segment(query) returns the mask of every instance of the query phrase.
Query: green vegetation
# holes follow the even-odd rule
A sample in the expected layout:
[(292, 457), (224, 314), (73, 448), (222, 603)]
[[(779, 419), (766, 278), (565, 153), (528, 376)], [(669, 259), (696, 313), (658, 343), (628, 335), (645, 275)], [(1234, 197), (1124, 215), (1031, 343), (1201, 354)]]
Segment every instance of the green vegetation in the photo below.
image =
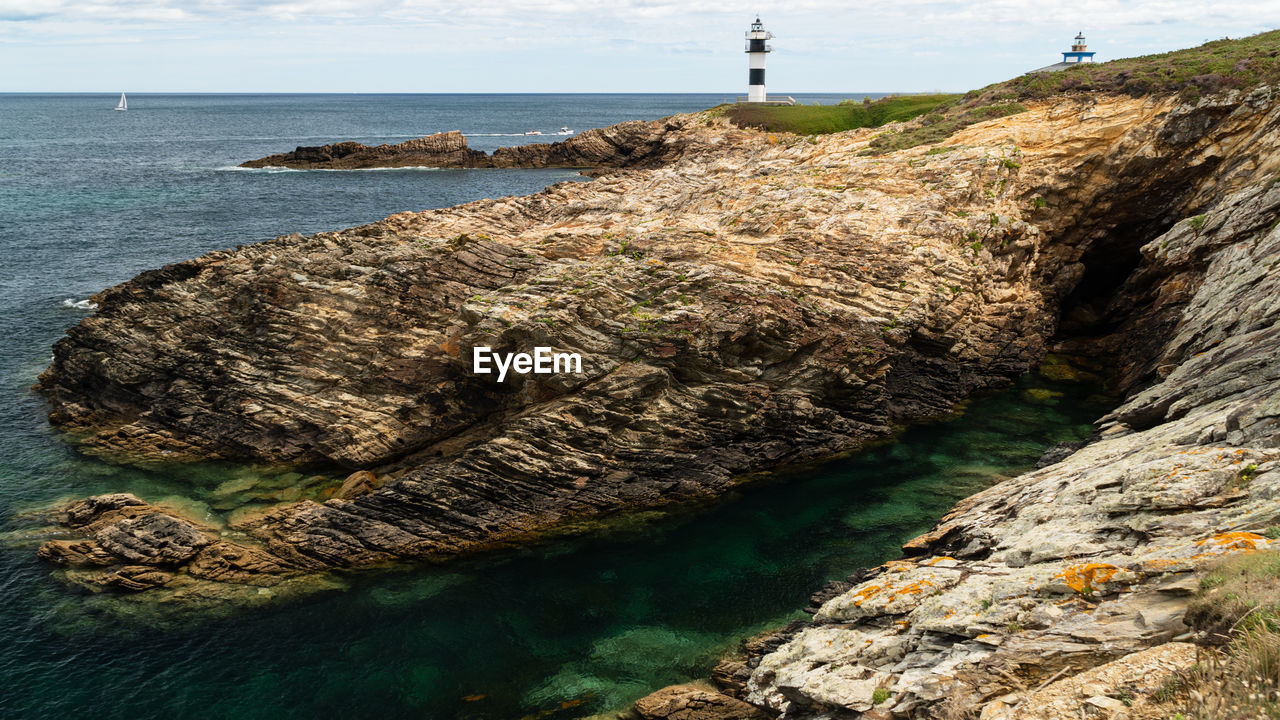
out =
[(931, 111), (943, 103), (955, 100), (959, 95), (913, 95), (891, 96), (867, 103), (847, 101), (836, 105), (805, 105), (779, 106), (744, 104), (724, 106), (724, 113), (733, 124), (745, 128), (755, 128), (771, 132), (784, 132), (802, 135), (827, 134), (861, 128), (875, 128), (888, 123), (909, 120)]
[(1212, 654), (1190, 671), (1167, 681), (1166, 698), (1173, 696), (1185, 686), (1196, 691), (1187, 695), (1195, 701), (1189, 718), (1280, 717), (1280, 551), (1258, 551), (1239, 554), (1223, 561), (1202, 578), (1200, 591), (1191, 603), (1186, 616), (1187, 624), (1204, 634), (1204, 642), (1224, 646), (1222, 653)]
[(1023, 112), (1027, 109), (1022, 105), (1011, 101), (965, 108), (959, 100), (942, 104), (923, 117), (919, 126), (906, 129), (900, 132), (887, 132), (872, 139), (867, 154), (880, 154), (941, 141), (967, 126), (980, 122)]
[(1063, 94), (1088, 92), (1125, 94), (1136, 97), (1160, 93), (1178, 93), (1190, 98), (1231, 88), (1245, 89), (1280, 82), (1280, 31), (1271, 31), (1239, 39), (1221, 39), (1193, 48), (1096, 64), (1085, 64), (1057, 72), (1032, 73), (970, 93), (965, 99), (985, 98), (984, 103), (999, 100), (1025, 101)]
[[(722, 106), (718, 110), (738, 126), (805, 135), (811, 135), (882, 126), (887, 123), (921, 118), (916, 126), (884, 133), (872, 139), (866, 154), (879, 154), (942, 141), (969, 125), (1026, 111), (1024, 103), (1059, 96), (1087, 94), (1123, 94), (1136, 97), (1152, 94), (1175, 93), (1187, 99), (1234, 88), (1246, 90), (1266, 84), (1280, 84), (1280, 31), (1271, 31), (1240, 39), (1222, 39), (1193, 48), (1102, 63), (1088, 63), (1056, 72), (1034, 72), (962, 95), (897, 95), (868, 103), (848, 103), (831, 106)], [(1010, 160), (1007, 165), (1013, 170), (1017, 160)], [(952, 148), (935, 148), (938, 154)]]
[(873, 693), (872, 700), (873, 704), (878, 705), (889, 699), (890, 695), (890, 691), (886, 688), (876, 688)]

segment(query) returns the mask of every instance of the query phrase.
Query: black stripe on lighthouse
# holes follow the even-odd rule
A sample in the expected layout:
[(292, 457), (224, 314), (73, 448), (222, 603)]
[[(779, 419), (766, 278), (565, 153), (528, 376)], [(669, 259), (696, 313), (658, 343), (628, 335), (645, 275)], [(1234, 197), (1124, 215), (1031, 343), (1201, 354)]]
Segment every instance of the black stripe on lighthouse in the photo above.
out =
[(765, 41), (764, 39), (749, 39), (748, 52), (766, 52)]
[(761, 68), (759, 69), (749, 69), (749, 85), (765, 85), (765, 70)]

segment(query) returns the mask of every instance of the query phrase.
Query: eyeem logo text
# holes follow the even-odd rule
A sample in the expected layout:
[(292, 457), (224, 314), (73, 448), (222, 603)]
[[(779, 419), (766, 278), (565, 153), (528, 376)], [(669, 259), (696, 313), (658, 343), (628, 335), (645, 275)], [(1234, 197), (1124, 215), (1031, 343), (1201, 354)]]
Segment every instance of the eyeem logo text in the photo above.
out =
[(503, 382), (509, 370), (522, 374), (547, 374), (567, 372), (581, 373), (581, 356), (577, 353), (554, 353), (550, 347), (535, 347), (533, 353), (494, 353), (489, 346), (475, 346), (473, 350), (473, 374), (490, 374), (497, 371), (497, 382)]

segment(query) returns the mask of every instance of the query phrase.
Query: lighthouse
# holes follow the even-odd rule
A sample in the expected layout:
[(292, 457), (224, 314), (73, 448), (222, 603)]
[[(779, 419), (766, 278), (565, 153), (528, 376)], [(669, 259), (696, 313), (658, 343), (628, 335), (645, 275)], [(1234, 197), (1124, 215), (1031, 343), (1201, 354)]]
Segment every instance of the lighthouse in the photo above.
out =
[(753, 103), (763, 103), (767, 101), (765, 82), (765, 63), (767, 54), (773, 50), (767, 41), (775, 36), (766, 31), (759, 17), (757, 17), (746, 34), (746, 50), (749, 62), (749, 89), (747, 101)]
[(1086, 39), (1081, 31), (1074, 39), (1070, 52), (1063, 52), (1063, 63), (1068, 63), (1091, 62), (1095, 53), (1087, 50)]
[(1055, 72), (1069, 69), (1074, 67), (1078, 67), (1080, 63), (1092, 63), (1095, 53), (1087, 50), (1086, 39), (1081, 31), (1073, 40), (1070, 51), (1062, 52), (1063, 61), (1025, 73), (1032, 74), (1046, 72)]

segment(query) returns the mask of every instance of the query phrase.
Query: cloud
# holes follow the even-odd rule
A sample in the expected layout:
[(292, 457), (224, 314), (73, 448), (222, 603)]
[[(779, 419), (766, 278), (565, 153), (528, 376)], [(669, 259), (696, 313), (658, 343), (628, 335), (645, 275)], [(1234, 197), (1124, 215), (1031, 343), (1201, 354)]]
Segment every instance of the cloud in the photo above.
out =
[[(353, 19), (471, 19), (532, 21), (540, 24), (564, 21), (644, 23), (714, 16), (748, 16), (741, 4), (707, 0), (525, 0), (519, 3), (502, 0), (356, 0), (59, 0), (0, 0), (0, 18), (36, 20), (54, 18), (73, 20), (88, 18), (119, 22), (162, 20), (178, 22), (226, 18), (251, 18), (322, 21)], [(859, 33), (867, 28), (909, 19), (926, 24), (962, 23), (962, 27), (997, 29), (1010, 25), (1086, 24), (1095, 28), (1150, 24), (1154, 22), (1222, 22), (1257, 21), (1280, 9), (1276, 0), (1249, 2), (1238, 0), (1093, 0), (896, 0), (890, 4), (875, 0), (761, 0), (750, 8), (772, 18), (821, 15), (848, 20), (828, 29)]]
[[(777, 36), (770, 76), (806, 88), (907, 90), (917, 83), (967, 88), (1048, 63), (1082, 29), (1102, 59), (1167, 50), (1226, 35), (1237, 36), (1267, 29), (1266, 22), (1280, 24), (1280, 0), (892, 0), (753, 0), (750, 4), (717, 0), (347, 0), (0, 0), (0, 68), (6, 56), (32, 65), (24, 84), (45, 89), (38, 68), (74, 59), (58, 48), (120, 45), (123, 38), (146, 40), (154, 56), (127, 68), (109, 52), (84, 56), (96, 66), (119, 62), (116, 74), (161, 73), (148, 67), (165, 47), (165, 70), (188, 77), (219, 71), (233, 54), (255, 69), (244, 81), (263, 82), (277, 72), (274, 89), (294, 88), (306, 72), (325, 66), (312, 83), (330, 82), (336, 67), (364, 77), (403, 77), (404, 88), (432, 88), (443, 77), (489, 82), (473, 69), (489, 63), (500, 83), (532, 68), (558, 68), (546, 82), (576, 82), (577, 76), (602, 78), (594, 83), (608, 89), (627, 83), (670, 83), (659, 87), (689, 89), (734, 87), (741, 80), (741, 35), (756, 11)], [(369, 59), (393, 56), (409, 59), (403, 67)], [(64, 72), (67, 78), (84, 65), (82, 61)], [(421, 73), (426, 64), (447, 72)], [(646, 65), (670, 60), (671, 68)]]

